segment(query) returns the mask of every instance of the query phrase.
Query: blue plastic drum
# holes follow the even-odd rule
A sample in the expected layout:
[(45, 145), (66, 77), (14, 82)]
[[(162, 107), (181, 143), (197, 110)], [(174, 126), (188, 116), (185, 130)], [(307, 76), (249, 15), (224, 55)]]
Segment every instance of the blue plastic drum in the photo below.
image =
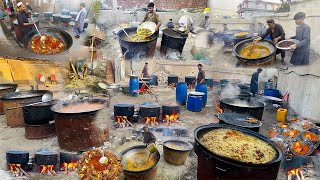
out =
[(132, 75), (134, 76), (130, 76), (129, 89), (129, 91), (131, 96), (136, 96), (139, 94), (133, 91), (139, 90), (139, 78), (140, 77), (136, 76)]
[(221, 79), (220, 81), (220, 85), (221, 89), (224, 89), (227, 85), (229, 82), (229, 80), (225, 79)]
[(158, 76), (154, 75), (151, 75), (150, 85), (158, 86)]
[(202, 104), (204, 108), (206, 106), (207, 100), (207, 90), (208, 92), (207, 85), (205, 84), (197, 84), (195, 90), (196, 92), (200, 92), (204, 93), (202, 100), (203, 100), (203, 104)]
[(183, 82), (178, 82), (176, 85), (176, 101), (178, 105), (184, 105), (186, 104), (187, 96), (187, 84)]
[(265, 88), (263, 89), (273, 89), (273, 82), (265, 82)]
[(192, 112), (201, 112), (203, 105), (203, 99), (202, 99), (204, 95), (204, 93), (200, 92), (193, 92), (189, 93), (188, 97), (187, 106), (187, 110), (191, 111)]
[(265, 89), (264, 92), (265, 97), (266, 96), (270, 96), (278, 98), (280, 97), (280, 91), (275, 89)]

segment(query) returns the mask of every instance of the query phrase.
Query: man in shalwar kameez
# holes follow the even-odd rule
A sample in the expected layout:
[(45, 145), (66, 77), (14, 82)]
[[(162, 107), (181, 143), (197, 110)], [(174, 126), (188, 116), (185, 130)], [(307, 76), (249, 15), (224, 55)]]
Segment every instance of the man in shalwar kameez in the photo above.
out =
[(310, 27), (306, 24), (304, 22), (305, 17), (305, 13), (301, 12), (298, 12), (294, 17), (295, 22), (298, 26), (296, 28), (296, 36), (292, 37), (291, 38), (291, 39), (295, 39), (299, 41), (297, 44), (294, 44), (290, 46), (293, 50), (294, 49), (291, 59), (290, 63), (296, 66), (305, 65), (309, 65), (310, 49)]
[(78, 13), (75, 21), (75, 26), (74, 24), (73, 29), (76, 34), (75, 38), (80, 38), (80, 34), (83, 32), (84, 24), (87, 13), (86, 9), (85, 8), (85, 3), (81, 3), (80, 6), (80, 12)]

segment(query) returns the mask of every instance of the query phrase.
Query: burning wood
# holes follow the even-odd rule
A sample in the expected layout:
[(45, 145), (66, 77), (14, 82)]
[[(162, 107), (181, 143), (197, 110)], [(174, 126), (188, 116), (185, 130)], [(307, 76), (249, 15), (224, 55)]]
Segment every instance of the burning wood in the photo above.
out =
[(48, 175), (50, 176), (54, 175), (53, 176), (57, 174), (55, 170), (54, 169), (54, 165), (40, 165), (40, 173), (44, 175)]
[(290, 170), (288, 172), (288, 180), (303, 180), (305, 179), (303, 175), (301, 170), (299, 169), (301, 168), (298, 168)]
[(62, 172), (63, 170), (65, 175), (69, 173), (67, 172), (74, 171), (75, 170), (78, 164), (76, 161), (72, 161), (69, 163), (64, 162), (61, 168)]
[(128, 117), (126, 116), (116, 116), (117, 125), (118, 123), (120, 128), (128, 127), (130, 125), (126, 122), (128, 121)]
[(30, 177), (30, 176), (26, 171), (25, 172), (21, 166), (21, 164), (9, 164), (9, 172), (11, 172), (13, 177), (17, 177), (24, 176), (24, 175), (28, 177)]
[(215, 106), (219, 113), (223, 113), (223, 109), (221, 109), (216, 100), (215, 102)]
[(179, 120), (180, 114), (175, 112), (173, 113), (171, 114), (173, 115), (165, 115), (164, 120), (163, 118), (163, 122), (166, 122), (167, 127), (168, 126), (172, 123), (176, 123), (175, 122), (179, 123)]
[(144, 118), (145, 120), (145, 125), (150, 125), (154, 124), (155, 125), (159, 125), (159, 123), (157, 121), (158, 118), (156, 117), (146, 117)]

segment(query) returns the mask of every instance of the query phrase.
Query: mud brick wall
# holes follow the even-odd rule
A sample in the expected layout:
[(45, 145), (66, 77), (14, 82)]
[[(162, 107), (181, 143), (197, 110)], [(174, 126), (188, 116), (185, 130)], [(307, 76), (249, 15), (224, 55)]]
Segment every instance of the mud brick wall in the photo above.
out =
[[(177, 10), (185, 8), (202, 8), (206, 7), (207, 3), (207, 0), (154, 0), (154, 1), (156, 8), (165, 9), (175, 9)], [(118, 7), (119, 6), (121, 6), (125, 8), (126, 9), (133, 8), (137, 6), (142, 7), (146, 7), (149, 2), (149, 0), (117, 0)]]

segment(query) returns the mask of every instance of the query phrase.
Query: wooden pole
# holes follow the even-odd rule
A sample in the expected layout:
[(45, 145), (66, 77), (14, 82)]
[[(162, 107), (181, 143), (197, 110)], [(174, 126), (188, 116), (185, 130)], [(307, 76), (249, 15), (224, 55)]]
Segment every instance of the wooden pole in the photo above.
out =
[(93, 75), (93, 65), (94, 67), (93, 62), (93, 54), (94, 46), (93, 48), (94, 44), (95, 36), (95, 31), (97, 30), (94, 29), (93, 37), (92, 37), (91, 52), (91, 75)]

